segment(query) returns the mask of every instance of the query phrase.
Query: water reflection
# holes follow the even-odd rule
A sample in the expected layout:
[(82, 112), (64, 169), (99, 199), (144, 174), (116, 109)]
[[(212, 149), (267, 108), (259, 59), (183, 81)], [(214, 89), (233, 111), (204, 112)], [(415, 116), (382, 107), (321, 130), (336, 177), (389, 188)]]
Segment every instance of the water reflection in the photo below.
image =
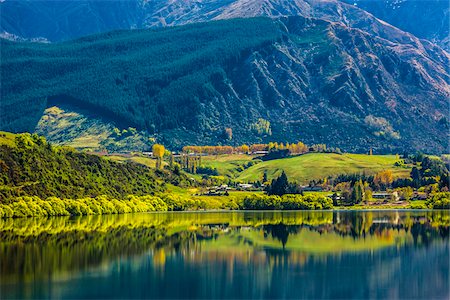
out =
[(409, 211), (329, 212), (240, 212), (216, 213), (172, 213), (66, 218), (0, 220), (0, 285), (2, 298), (90, 297), (101, 298), (325, 298), (445, 298), (449, 296), (449, 232), (450, 214), (446, 211)]

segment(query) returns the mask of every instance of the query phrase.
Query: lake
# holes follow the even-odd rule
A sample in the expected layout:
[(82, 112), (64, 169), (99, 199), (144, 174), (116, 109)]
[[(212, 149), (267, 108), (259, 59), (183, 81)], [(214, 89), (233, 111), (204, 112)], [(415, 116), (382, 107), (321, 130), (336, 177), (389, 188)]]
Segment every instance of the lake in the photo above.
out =
[(296, 299), (303, 298), (360, 298), (449, 299), (449, 231), (450, 215), (448, 211), (359, 211), (271, 212), (196, 212), (135, 214), (37, 219), (0, 219), (0, 295), (2, 299), (9, 298), (155, 298), (159, 299), (190, 298), (247, 298), (251, 299), (272, 298)]

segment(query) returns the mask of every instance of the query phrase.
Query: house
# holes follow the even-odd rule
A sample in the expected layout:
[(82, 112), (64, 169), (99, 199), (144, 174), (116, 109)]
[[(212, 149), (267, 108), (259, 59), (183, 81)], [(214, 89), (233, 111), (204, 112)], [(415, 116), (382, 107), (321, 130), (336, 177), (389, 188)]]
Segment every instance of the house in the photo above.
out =
[(414, 192), (411, 198), (413, 200), (426, 200), (427, 198), (427, 194), (422, 192)]
[(372, 198), (374, 199), (387, 201), (394, 200), (392, 201), (397, 201), (399, 200), (399, 196), (397, 192), (377, 192), (372, 194)]
[(334, 201), (339, 201), (344, 200), (344, 197), (337, 195), (339, 194), (333, 193), (335, 194), (328, 194), (327, 197), (330, 198)]
[(302, 189), (304, 191), (310, 191), (319, 192), (323, 191), (323, 188), (320, 186), (303, 186)]
[(224, 184), (222, 184), (219, 188), (219, 190), (224, 191), (231, 190), (231, 189), (228, 185)]
[(269, 153), (269, 151), (255, 151), (253, 152), (252, 153), (252, 154), (261, 155), (265, 155)]
[(239, 184), (238, 185), (238, 189), (243, 189), (245, 190), (250, 189), (254, 187), (253, 184), (245, 184), (241, 183)]

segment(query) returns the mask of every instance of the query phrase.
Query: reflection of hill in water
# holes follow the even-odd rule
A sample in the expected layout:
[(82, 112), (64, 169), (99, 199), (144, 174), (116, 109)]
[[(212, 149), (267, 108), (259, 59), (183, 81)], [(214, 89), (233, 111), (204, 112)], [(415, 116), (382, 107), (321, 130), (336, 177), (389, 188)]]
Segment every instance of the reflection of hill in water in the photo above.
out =
[(213, 264), (235, 264), (273, 267), (282, 264), (300, 267), (312, 261), (336, 260), (346, 255), (364, 256), (377, 251), (391, 251), (413, 247), (429, 247), (434, 243), (448, 242), (449, 230), (449, 213), (441, 211), (427, 212), (299, 212), (191, 213), (146, 214), (107, 216), (92, 216), (77, 218), (63, 218), (4, 220), (0, 221), (0, 260), (2, 284), (12, 282), (21, 277), (30, 280), (37, 278), (63, 278), (71, 273), (106, 265), (117, 258), (141, 257), (146, 261), (150, 259), (152, 267), (165, 268), (168, 261), (180, 259), (189, 264), (202, 264), (206, 262)]

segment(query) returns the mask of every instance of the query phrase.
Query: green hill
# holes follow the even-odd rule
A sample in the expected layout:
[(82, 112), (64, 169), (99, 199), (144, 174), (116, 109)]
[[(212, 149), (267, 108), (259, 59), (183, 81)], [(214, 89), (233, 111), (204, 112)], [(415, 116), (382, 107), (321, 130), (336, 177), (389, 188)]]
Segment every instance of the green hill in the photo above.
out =
[(46, 142), (44, 138), (37, 135), (23, 134), (13, 134), (0, 132), (0, 202), (20, 196), (38, 196), (43, 199), (51, 196), (74, 199), (84, 197), (93, 197), (101, 195), (105, 195), (119, 199), (123, 199), (129, 195), (146, 195), (166, 191), (166, 183), (178, 184), (187, 178), (182, 175), (176, 176), (168, 171), (156, 171), (141, 164), (129, 162), (116, 162), (93, 155), (80, 152), (68, 147), (56, 147)]
[(311, 153), (295, 157), (268, 161), (259, 163), (246, 169), (237, 176), (237, 179), (243, 181), (252, 181), (261, 180), (265, 171), (270, 179), (278, 177), (284, 169), (289, 178), (303, 184), (305, 184), (314, 179), (322, 179), (329, 176), (335, 176), (341, 174), (364, 173), (368, 175), (384, 170), (392, 170), (395, 177), (409, 177), (411, 167), (397, 167), (393, 164), (398, 160), (395, 155), (375, 155), (371, 156), (362, 154), (345, 154), (323, 153)]

